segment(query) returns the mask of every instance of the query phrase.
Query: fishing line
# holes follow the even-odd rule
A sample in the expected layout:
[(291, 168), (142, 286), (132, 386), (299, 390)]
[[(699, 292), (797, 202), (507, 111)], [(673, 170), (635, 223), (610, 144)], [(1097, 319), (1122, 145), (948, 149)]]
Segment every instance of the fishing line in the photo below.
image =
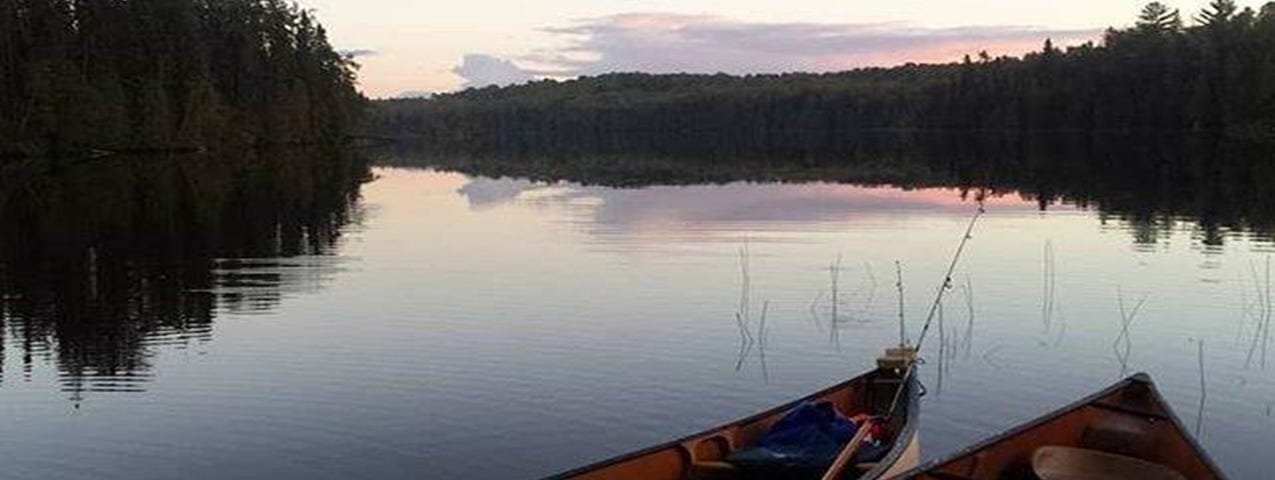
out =
[[(972, 237), (972, 232), (979, 218), (986, 213), (984, 202), (980, 198), (978, 208), (967, 227), (966, 231), (957, 248), (950, 263), (943, 281), (937, 292), (936, 296), (918, 339), (914, 351), (919, 352), (944, 295), (947, 290), (951, 289), (953, 275), (968, 242)], [(907, 383), (914, 374), (916, 368), (909, 365), (895, 394), (890, 406), (885, 415), (886, 419), (893, 417), (903, 393), (907, 387)], [(904, 343), (901, 347), (907, 347)], [(920, 362), (919, 357), (915, 361)]]

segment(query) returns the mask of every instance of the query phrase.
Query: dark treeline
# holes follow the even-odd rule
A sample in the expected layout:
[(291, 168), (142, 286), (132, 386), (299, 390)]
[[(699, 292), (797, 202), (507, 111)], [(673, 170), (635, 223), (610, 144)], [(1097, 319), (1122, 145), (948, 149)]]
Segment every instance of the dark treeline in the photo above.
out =
[[(0, 166), (0, 361), (7, 355), (19, 357), (28, 370), (40, 360), (56, 366), (64, 387), (74, 396), (94, 389), (137, 389), (149, 374), (148, 358), (159, 344), (187, 348), (207, 339), (218, 310), (249, 311), (274, 308), (288, 291), (315, 288), (323, 278), (324, 258), (333, 248), (348, 223), (356, 220), (359, 186), (371, 177), (366, 159), (353, 152), (320, 152), (313, 148), (282, 151), (238, 152), (234, 154), (102, 158), (82, 161), (19, 159)], [(24, 374), (0, 370), (0, 383)]]
[(1275, 156), (1275, 143), (1230, 140), (1220, 135), (1161, 134), (1146, 136), (1073, 134), (1066, 133), (973, 135), (956, 132), (907, 132), (880, 132), (856, 137), (854, 152), (841, 157), (693, 156), (638, 156), (617, 154), (545, 155), (460, 154), (434, 151), (427, 146), (404, 144), (377, 163), (401, 166), (424, 166), (495, 178), (508, 177), (620, 187), (739, 182), (833, 182), (872, 186), (887, 185), (908, 188), (955, 188), (967, 195), (1015, 195), (1038, 203), (1042, 210), (1062, 203), (1097, 209), (1105, 218), (1125, 224), (1138, 244), (1154, 243), (1186, 225), (1193, 229), (1201, 246), (1221, 246), (1228, 236), (1239, 235), (1275, 243)]
[(992, 58), (984, 53), (957, 63), (860, 69), (841, 73), (764, 75), (613, 74), (562, 81), (545, 80), (513, 87), (473, 89), (423, 100), (392, 100), (377, 102), (376, 126), (387, 134), (417, 138), (435, 145), (477, 152), (623, 152), (725, 154), (757, 151), (786, 156), (840, 154), (854, 149), (852, 133), (876, 130), (917, 129), (1000, 131), (1081, 131), (1085, 132), (1220, 131), (1235, 137), (1264, 137), (1275, 134), (1275, 1), (1259, 10), (1239, 9), (1231, 0), (1215, 0), (1185, 26), (1180, 14), (1158, 3), (1147, 5), (1132, 28), (1108, 30), (1101, 42), (1059, 49), (1046, 40), (1043, 50), (1023, 56)]
[(283, 0), (0, 0), (0, 156), (103, 150), (117, 151), (183, 149), (252, 144), (308, 143), (343, 138), (365, 101), (355, 88), (355, 64), (329, 45), (325, 32), (312, 15)]

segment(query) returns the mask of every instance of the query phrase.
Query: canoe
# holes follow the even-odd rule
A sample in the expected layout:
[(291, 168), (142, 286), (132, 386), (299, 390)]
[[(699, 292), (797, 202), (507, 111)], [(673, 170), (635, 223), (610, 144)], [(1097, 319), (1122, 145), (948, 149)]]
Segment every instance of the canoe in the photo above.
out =
[(908, 479), (971, 480), (1016, 478), (1065, 479), (1106, 479), (1129, 478), (1154, 479), (1216, 479), (1225, 477), (1188, 431), (1159, 393), (1148, 375), (1139, 373), (1082, 400), (960, 451), (949, 457), (929, 462), (899, 476)]
[[(746, 473), (725, 460), (731, 453), (753, 445), (779, 420), (800, 404), (830, 402), (838, 411), (847, 416), (864, 413), (883, 417), (883, 445), (887, 452), (873, 463), (858, 463), (843, 460), (851, 458), (846, 446), (837, 459), (843, 462), (830, 463), (828, 469), (815, 472), (814, 478), (874, 479), (891, 477), (916, 465), (919, 460), (919, 442), (917, 436), (920, 388), (915, 372), (914, 353), (891, 348), (891, 355), (879, 360), (877, 369), (807, 396), (737, 421), (666, 443), (619, 456), (546, 478), (579, 480), (612, 479), (677, 480), (688, 479), (721, 479), (744, 478)], [(810, 478), (803, 472), (792, 472), (794, 478)], [(894, 415), (886, 415), (893, 405)], [(906, 356), (901, 362), (899, 354)]]

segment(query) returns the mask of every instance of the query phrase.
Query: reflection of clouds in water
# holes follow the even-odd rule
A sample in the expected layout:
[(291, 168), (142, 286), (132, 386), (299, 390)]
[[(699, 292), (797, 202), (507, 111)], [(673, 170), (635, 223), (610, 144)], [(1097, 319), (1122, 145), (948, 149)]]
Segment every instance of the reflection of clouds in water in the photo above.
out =
[[(702, 231), (744, 226), (841, 222), (907, 212), (930, 212), (941, 211), (961, 214), (970, 212), (974, 204), (972, 200), (964, 200), (956, 189), (926, 189), (908, 190), (892, 187), (870, 187), (842, 184), (815, 183), (805, 184), (763, 184), (735, 183), (724, 185), (663, 186), (628, 189), (585, 186), (569, 183), (546, 184), (512, 179), (473, 178), (457, 192), (466, 197), (472, 209), (480, 209), (508, 203), (554, 205), (577, 211), (588, 217), (588, 222), (605, 229), (630, 232), (675, 232), (693, 230)], [(1029, 212), (1037, 209), (1036, 203), (1016, 197), (1001, 197), (988, 200), (990, 210)]]
[(907, 192), (891, 188), (876, 188), (826, 184), (732, 184), (723, 186), (678, 187), (658, 187), (640, 190), (607, 192), (606, 200), (596, 216), (600, 223), (619, 225), (669, 224), (814, 223), (849, 219), (882, 213), (913, 210), (968, 209), (953, 191), (929, 192)]
[(493, 207), (512, 202), (524, 192), (546, 187), (546, 185), (522, 179), (473, 177), (456, 192), (467, 199), (470, 208), (477, 210)]

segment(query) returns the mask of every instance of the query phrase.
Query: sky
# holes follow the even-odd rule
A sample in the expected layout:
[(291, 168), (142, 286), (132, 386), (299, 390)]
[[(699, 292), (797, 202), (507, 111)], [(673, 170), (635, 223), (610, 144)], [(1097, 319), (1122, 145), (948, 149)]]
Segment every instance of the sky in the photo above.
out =
[[(379, 98), (453, 91), (467, 87), (519, 83), (538, 78), (568, 78), (619, 71), (714, 73), (723, 72), (731, 74), (835, 71), (864, 66), (887, 66), (910, 62), (947, 62), (984, 50), (994, 54), (1018, 54), (1039, 48), (1048, 37), (1061, 46), (1099, 39), (1104, 28), (1131, 25), (1143, 2), (1127, 0), (783, 0), (426, 0), (299, 0), (302, 6), (315, 11), (337, 49), (352, 53), (361, 65), (360, 86), (369, 97)], [(1207, 2), (1164, 1), (1182, 10), (1187, 20)], [(1259, 6), (1260, 1), (1240, 1), (1240, 5)]]

